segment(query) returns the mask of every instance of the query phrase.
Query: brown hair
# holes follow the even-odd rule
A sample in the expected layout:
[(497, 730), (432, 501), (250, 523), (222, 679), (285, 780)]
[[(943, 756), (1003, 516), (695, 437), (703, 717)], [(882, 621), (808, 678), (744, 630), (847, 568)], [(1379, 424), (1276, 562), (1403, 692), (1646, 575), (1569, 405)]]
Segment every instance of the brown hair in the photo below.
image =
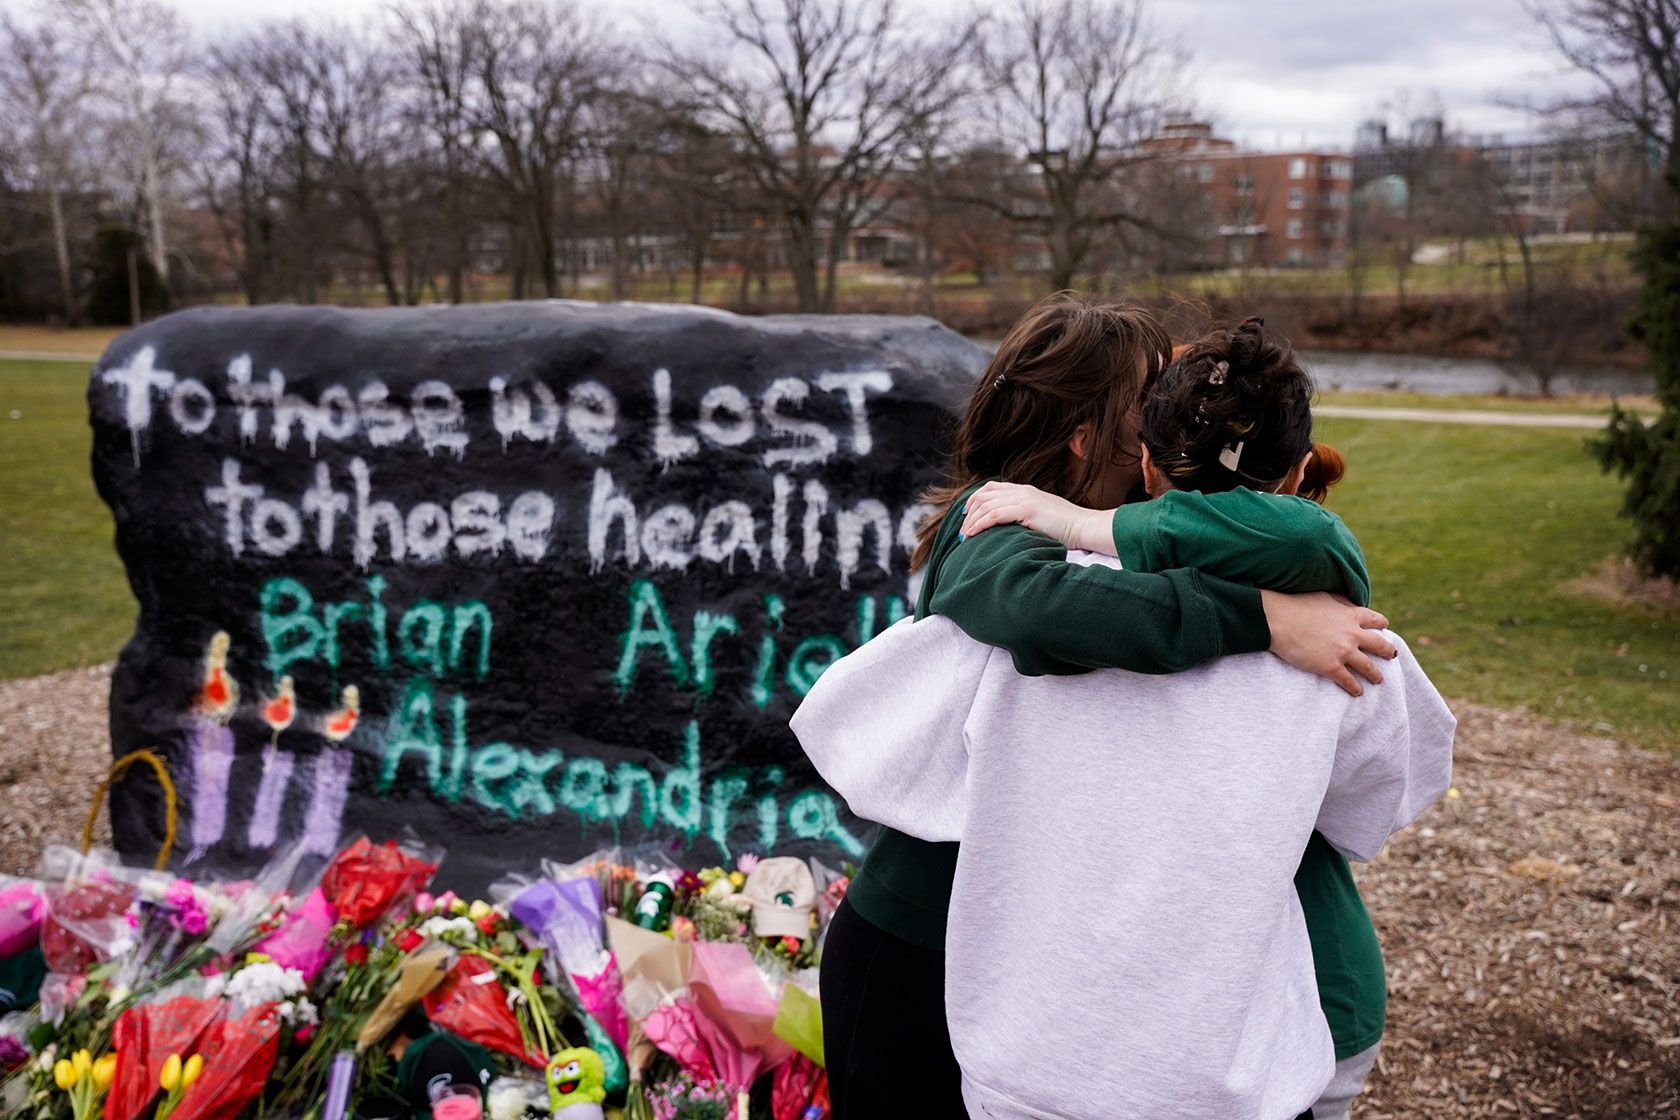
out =
[[(955, 497), (976, 484), (992, 477), (1033, 486), (1075, 501), (1090, 492), (1110, 465), (1136, 452), (1120, 445), (1126, 416), (1141, 401), (1160, 372), (1172, 344), (1149, 310), (1064, 291), (1037, 301), (1011, 328), (972, 390), (947, 461), (945, 482), (928, 490), (921, 499), (938, 507), (919, 527), (911, 568), (918, 571), (930, 558), (934, 538)], [(1079, 426), (1090, 425), (1090, 453), (1080, 459), (1067, 448)]]
[(1140, 433), (1154, 464), (1179, 489), (1217, 493), (1242, 486), (1275, 491), (1313, 446), (1311, 406), (1314, 386), (1286, 340), (1267, 337), (1260, 317), (1247, 318), (1233, 330), (1216, 330), (1189, 344), (1161, 377), (1144, 407)]

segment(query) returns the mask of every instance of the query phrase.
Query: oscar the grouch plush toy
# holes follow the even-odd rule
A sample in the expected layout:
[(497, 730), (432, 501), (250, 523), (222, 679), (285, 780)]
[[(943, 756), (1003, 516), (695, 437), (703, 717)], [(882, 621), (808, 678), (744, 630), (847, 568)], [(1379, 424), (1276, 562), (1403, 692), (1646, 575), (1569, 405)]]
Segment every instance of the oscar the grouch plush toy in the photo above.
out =
[(593, 1049), (576, 1048), (557, 1052), (547, 1066), (547, 1076), (553, 1120), (603, 1120), (601, 1103), (605, 1097), (605, 1069), (601, 1058)]

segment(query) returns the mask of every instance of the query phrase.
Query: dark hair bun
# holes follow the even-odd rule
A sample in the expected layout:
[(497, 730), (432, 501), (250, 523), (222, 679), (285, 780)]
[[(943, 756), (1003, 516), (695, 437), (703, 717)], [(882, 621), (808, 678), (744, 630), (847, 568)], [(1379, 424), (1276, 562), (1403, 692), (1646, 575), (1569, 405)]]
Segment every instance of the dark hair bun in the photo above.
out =
[(1261, 317), (1249, 317), (1230, 330), (1217, 330), (1187, 345), (1163, 375), (1143, 409), (1142, 436), (1154, 462), (1180, 490), (1222, 491), (1240, 486), (1276, 490), (1311, 447), (1312, 380), (1300, 366), (1287, 340), (1268, 338)]

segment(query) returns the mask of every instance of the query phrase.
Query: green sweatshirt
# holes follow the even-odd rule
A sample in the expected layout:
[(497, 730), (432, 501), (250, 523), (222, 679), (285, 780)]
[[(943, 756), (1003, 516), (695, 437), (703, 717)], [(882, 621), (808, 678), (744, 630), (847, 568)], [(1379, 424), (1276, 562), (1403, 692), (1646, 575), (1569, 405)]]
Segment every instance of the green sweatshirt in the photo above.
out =
[[(942, 613), (977, 640), (1008, 650), (1018, 670), (1027, 675), (1072, 674), (1110, 666), (1143, 673), (1174, 673), (1227, 654), (1263, 651), (1271, 645), (1257, 584), (1279, 591), (1331, 590), (1367, 605), (1370, 585), (1357, 541), (1336, 516), (1310, 500), (1237, 490), (1218, 494), (1174, 492), (1157, 501), (1122, 507), (1114, 516), (1115, 543), (1125, 569), (1068, 564), (1064, 545), (1018, 525), (996, 527), (959, 543), (962, 505), (975, 487), (957, 498), (937, 533), (917, 606), (917, 617)], [(1346, 860), (1315, 832), (1295, 881), (1307, 919), (1324, 1007), (1340, 1059), (1374, 1046), (1382, 1032), (1386, 993), (1380, 950)], [(926, 842), (883, 827), (847, 893), (854, 910), (878, 928), (922, 947), (942, 949), (958, 845)]]

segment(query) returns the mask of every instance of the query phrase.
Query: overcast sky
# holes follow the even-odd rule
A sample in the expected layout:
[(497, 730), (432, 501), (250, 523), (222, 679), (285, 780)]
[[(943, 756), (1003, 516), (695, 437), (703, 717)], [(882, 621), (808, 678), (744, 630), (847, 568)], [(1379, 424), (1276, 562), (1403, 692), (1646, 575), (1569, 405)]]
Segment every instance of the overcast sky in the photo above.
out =
[[(1541, 100), (1580, 80), (1563, 72), (1519, 0), (1154, 0), (1153, 17), (1188, 46), (1198, 111), (1214, 120), (1222, 133), (1252, 147), (1350, 146), (1357, 123), (1399, 101), (1413, 106), (1410, 116), (1439, 99), (1450, 127), (1471, 133), (1529, 134), (1539, 126), (1527, 113), (1500, 102)], [(273, 17), (326, 15), (352, 19), (381, 12), (383, 0), (174, 0), (198, 30), (213, 35)], [(688, 21), (682, 0), (582, 0), (610, 13), (632, 35), (653, 20), (668, 32)], [(901, 0), (907, 10), (925, 10), (929, 0)], [(934, 0), (933, 8), (953, 9), (959, 0)]]

